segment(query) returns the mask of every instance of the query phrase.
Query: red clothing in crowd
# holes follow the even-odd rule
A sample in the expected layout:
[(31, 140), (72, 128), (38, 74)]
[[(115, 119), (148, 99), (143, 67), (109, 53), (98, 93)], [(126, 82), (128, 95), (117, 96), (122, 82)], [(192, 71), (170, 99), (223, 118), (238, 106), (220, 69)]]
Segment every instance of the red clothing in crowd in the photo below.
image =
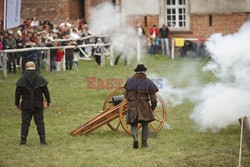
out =
[(58, 50), (57, 52), (57, 56), (56, 60), (57, 62), (61, 62), (64, 55), (64, 51), (62, 50)]
[(153, 34), (155, 31), (155, 35), (158, 36), (159, 35), (159, 31), (158, 28), (153, 29), (155, 28), (151, 28), (150, 31), (150, 35), (154, 35)]

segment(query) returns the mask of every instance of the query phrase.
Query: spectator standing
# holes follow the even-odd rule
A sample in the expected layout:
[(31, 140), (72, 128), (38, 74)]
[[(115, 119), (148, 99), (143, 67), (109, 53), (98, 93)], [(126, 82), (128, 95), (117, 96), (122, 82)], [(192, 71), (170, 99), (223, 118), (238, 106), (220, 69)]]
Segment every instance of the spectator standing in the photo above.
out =
[[(18, 33), (16, 33), (16, 39), (17, 49), (18, 49), (22, 48), (23, 42), (22, 36)], [(18, 68), (20, 65), (20, 60), (22, 52), (21, 54), (21, 52), (17, 52), (16, 54), (17, 64)]]
[[(13, 73), (16, 73), (16, 66), (15, 57), (15, 53), (8, 53), (7, 55), (8, 59), (7, 64), (8, 72), (11, 72), (12, 70), (12, 66), (13, 68)], [(8, 38), (4, 40), (4, 48), (7, 49), (15, 49), (16, 47), (16, 41), (13, 37), (12, 33), (10, 31), (8, 34)]]
[(97, 44), (96, 42), (97, 46), (95, 46), (94, 55), (96, 63), (100, 66), (101, 64), (102, 48), (102, 46), (101, 46), (103, 43), (101, 39), (102, 38), (98, 38), (97, 40)]
[(70, 35), (70, 38), (75, 40), (80, 38), (80, 36), (78, 34), (76, 29), (73, 29), (73, 30)]
[[(57, 68), (56, 67), (57, 71), (61, 71), (62, 64), (62, 60), (65, 53), (64, 53), (63, 49), (58, 49), (57, 52), (56, 62)], [(60, 46), (60, 42), (58, 42), (58, 46)]]
[[(37, 50), (36, 55), (37, 53), (37, 63), (38, 67), (37, 67), (39, 71), (41, 68), (44, 68), (43, 64), (44, 54), (45, 51), (43, 50)], [(38, 41), (36, 46), (39, 47), (45, 47), (45, 44), (41, 37), (38, 37)]]
[[(50, 71), (52, 72), (56, 71), (56, 49), (50, 49)], [(53, 45), (51, 40), (49, 38), (46, 45), (46, 47), (52, 47), (55, 45)]]
[[(91, 35), (91, 33), (89, 32), (87, 27), (83, 27), (82, 37), (87, 37)], [(90, 55), (91, 53), (91, 47), (82, 47), (84, 48), (80, 48), (86, 53), (87, 53), (87, 55)], [(82, 45), (87, 45), (91, 43), (90, 40), (91, 39), (85, 39), (84, 41), (83, 39)], [(85, 54), (84, 56), (81, 52), (80, 55), (82, 57), (84, 57), (85, 56)]]
[(160, 28), (159, 32), (161, 40), (161, 43), (162, 55), (170, 55), (169, 52), (169, 38), (168, 40), (169, 29), (166, 25), (162, 24), (164, 25)]
[[(4, 35), (0, 34), (0, 51), (2, 51), (4, 47), (3, 42), (3, 36)], [(0, 68), (2, 68), (2, 55), (1, 54), (3, 53), (0, 53)]]
[(158, 48), (159, 40), (158, 42), (159, 31), (156, 25), (153, 25), (152, 29), (151, 27), (149, 34), (150, 32), (150, 40), (152, 40), (150, 51), (151, 54), (156, 54), (158, 52)]
[(136, 29), (137, 35), (142, 38), (145, 34), (145, 31), (141, 25), (141, 23), (138, 23)]
[(36, 17), (34, 17), (30, 25), (30, 26), (36, 28), (34, 29), (38, 29), (39, 25), (39, 22)]
[(136, 31), (138, 36), (137, 41), (137, 57), (138, 61), (140, 61), (141, 53), (142, 44), (143, 40), (143, 36), (145, 35), (145, 32), (141, 25), (141, 23), (138, 23), (137, 28), (136, 26)]
[(76, 47), (74, 50), (74, 57), (73, 61), (76, 67), (77, 72), (79, 68), (79, 64), (78, 61), (80, 56), (79, 53), (79, 49)]
[[(25, 71), (25, 65), (29, 60), (30, 55), (30, 51), (23, 51), (25, 52), (21, 52), (22, 62), (21, 60), (22, 72), (23, 74)], [(24, 42), (23, 41), (22, 48), (30, 48), (30, 46), (26, 46), (28, 45)]]
[[(74, 53), (74, 48), (70, 48), (66, 49), (66, 69), (68, 70), (72, 70), (73, 63)], [(68, 44), (68, 46), (74, 46), (74, 44), (72, 40), (70, 40)]]

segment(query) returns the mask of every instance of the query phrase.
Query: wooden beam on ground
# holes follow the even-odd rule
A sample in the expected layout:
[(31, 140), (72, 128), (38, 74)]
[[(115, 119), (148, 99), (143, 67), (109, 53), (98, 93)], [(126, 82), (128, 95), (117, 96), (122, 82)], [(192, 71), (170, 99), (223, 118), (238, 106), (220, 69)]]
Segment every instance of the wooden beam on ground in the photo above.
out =
[(249, 117), (244, 117), (244, 121), (243, 128), (244, 126), (243, 131), (244, 136), (245, 134), (246, 140), (246, 141), (249, 153), (250, 155), (250, 122), (248, 118)]
[(105, 65), (105, 59), (104, 50), (104, 46), (101, 46), (101, 67), (104, 67)]
[(3, 71), (3, 75), (2, 78), (5, 79), (7, 78), (7, 61), (8, 57), (7, 59), (7, 53), (3, 53), (2, 66)]
[[(244, 117), (243, 120), (243, 133), (246, 138), (246, 143), (248, 148), (249, 156), (250, 154), (250, 119), (249, 121), (248, 117)], [(240, 125), (242, 121), (240, 120), (242, 119), (239, 119)]]
[(64, 50), (64, 55), (62, 61), (62, 71), (65, 71), (66, 69), (66, 49), (64, 47), (63, 52)]

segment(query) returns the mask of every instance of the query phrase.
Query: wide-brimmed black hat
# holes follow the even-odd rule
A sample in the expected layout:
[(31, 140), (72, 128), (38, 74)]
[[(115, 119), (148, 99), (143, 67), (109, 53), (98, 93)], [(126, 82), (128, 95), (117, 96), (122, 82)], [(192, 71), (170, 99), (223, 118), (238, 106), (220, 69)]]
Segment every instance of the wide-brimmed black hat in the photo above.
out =
[(136, 72), (143, 71), (147, 71), (147, 68), (143, 65), (145, 64), (138, 64), (135, 70), (134, 68), (135, 73)]

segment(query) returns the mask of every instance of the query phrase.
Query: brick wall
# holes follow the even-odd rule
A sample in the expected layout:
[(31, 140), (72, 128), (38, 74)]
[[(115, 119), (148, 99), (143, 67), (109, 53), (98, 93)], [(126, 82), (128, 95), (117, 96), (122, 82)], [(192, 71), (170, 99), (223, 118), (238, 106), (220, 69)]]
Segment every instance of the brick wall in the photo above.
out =
[(144, 29), (147, 35), (149, 32), (149, 30), (154, 24), (158, 26), (156, 27), (159, 27), (159, 15), (130, 15), (128, 16), (127, 17), (127, 23), (132, 26), (135, 27), (136, 27), (138, 23), (142, 23), (141, 24)]
[[(171, 31), (170, 34), (170, 41), (172, 37), (176, 37), (197, 38), (208, 37), (211, 35), (215, 33), (229, 34), (232, 33), (237, 32), (238, 30), (248, 18), (246, 13), (233, 13), (231, 14), (204, 14), (202, 15), (192, 14), (190, 20), (190, 24), (191, 30), (189, 31), (180, 31), (182, 32), (175, 31)], [(127, 17), (127, 21), (130, 25), (135, 27), (139, 22), (141, 23), (147, 34), (149, 30), (155, 23), (159, 28), (159, 16), (157, 15), (148, 15), (147, 18), (147, 25), (145, 28), (145, 16), (139, 15), (131, 15)], [(209, 15), (211, 15), (212, 19), (212, 26), (209, 25)]]
[(3, 6), (3, 0), (0, 0), (0, 20), (3, 20), (3, 9), (2, 11), (3, 7), (2, 4)]
[(178, 37), (189, 37), (194, 38), (207, 37), (215, 33), (229, 34), (232, 33), (237, 32), (238, 30), (247, 19), (247, 14), (245, 13), (235, 13), (231, 14), (211, 14), (212, 20), (212, 26), (209, 25), (209, 14), (200, 15), (196, 15), (196, 14), (191, 15), (191, 31), (189, 32), (172, 32), (171, 36)]
[(70, 2), (70, 19), (76, 20), (74, 19), (84, 18), (85, 14), (85, 8), (84, 4), (85, 6), (84, 0), (69, 0)]
[[(42, 20), (46, 20), (48, 19), (53, 21), (51, 22), (57, 23), (61, 22), (64, 20), (81, 18), (85, 15), (86, 21), (87, 19), (88, 21), (89, 17), (90, 8), (95, 6), (107, 0), (22, 0), (22, 18), (30, 18), (35, 16)], [(82, 6), (81, 1), (85, 1), (84, 2), (85, 7)]]
[(30, 18), (35, 16), (41, 20), (46, 20), (48, 19), (55, 23), (58, 23), (64, 20), (66, 20), (70, 18), (69, 5), (69, 0), (23, 0), (22, 3), (22, 18)]
[[(171, 38), (174, 37), (196, 38), (205, 38), (215, 33), (230, 34), (238, 31), (238, 30), (248, 18), (246, 13), (233, 13), (231, 14), (204, 14), (202, 15), (192, 14), (190, 20), (190, 25), (191, 29), (192, 30), (183, 32), (171, 31), (170, 34), (169, 39), (171, 42)], [(144, 28), (147, 35), (149, 30), (155, 23), (159, 28), (159, 16), (157, 15), (148, 15), (147, 18), (147, 25), (145, 28), (145, 16), (139, 15), (131, 15), (127, 17), (127, 23), (134, 27), (140, 22), (141, 24)], [(212, 26), (209, 25), (209, 15), (213, 16), (212, 17)]]

